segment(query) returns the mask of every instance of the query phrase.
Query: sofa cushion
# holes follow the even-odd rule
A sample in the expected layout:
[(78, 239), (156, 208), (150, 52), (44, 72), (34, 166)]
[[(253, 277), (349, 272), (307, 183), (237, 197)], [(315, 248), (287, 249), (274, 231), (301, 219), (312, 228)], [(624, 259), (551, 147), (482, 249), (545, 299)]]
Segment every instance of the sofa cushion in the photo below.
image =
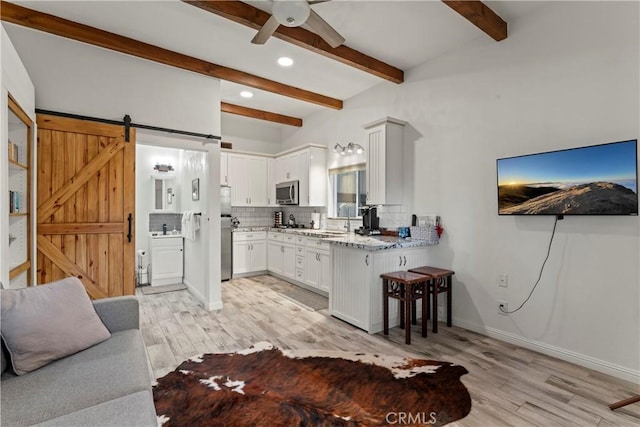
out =
[(39, 368), (55, 360), (77, 352), (108, 339), (110, 334), (98, 316), (80, 280), (75, 277), (71, 277), (46, 285), (21, 289), (3, 289), (1, 295), (1, 333), (10, 354), (10, 361), (16, 374), (21, 375)]
[(66, 427), (89, 426), (112, 427), (133, 426), (157, 426), (157, 416), (154, 407), (154, 402), (151, 392), (147, 391), (143, 391), (132, 394), (106, 402), (37, 424), (38, 427)]
[(107, 340), (83, 351), (56, 361), (26, 375), (16, 376), (9, 373), (2, 374), (0, 405), (3, 425), (29, 425), (58, 417), (139, 391), (151, 391), (149, 369), (142, 337), (140, 331), (135, 329), (115, 333)]

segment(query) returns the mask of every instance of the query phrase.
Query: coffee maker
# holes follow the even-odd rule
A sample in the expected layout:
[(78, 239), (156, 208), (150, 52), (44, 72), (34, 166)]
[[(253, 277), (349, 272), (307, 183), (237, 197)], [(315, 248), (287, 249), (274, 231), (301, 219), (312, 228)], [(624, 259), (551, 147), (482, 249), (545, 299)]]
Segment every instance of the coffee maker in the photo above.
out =
[(362, 216), (363, 224), (360, 228), (356, 230), (356, 233), (363, 235), (378, 235), (382, 233), (379, 229), (379, 219), (377, 215), (377, 206), (367, 206), (367, 207), (360, 208), (364, 210)]

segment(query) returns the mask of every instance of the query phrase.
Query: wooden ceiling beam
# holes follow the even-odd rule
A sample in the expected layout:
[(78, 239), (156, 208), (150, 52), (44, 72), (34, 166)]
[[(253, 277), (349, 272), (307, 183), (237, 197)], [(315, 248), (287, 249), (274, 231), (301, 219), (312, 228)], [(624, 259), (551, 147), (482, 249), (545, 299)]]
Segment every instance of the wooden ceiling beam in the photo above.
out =
[(466, 0), (462, 1), (452, 0), (443, 0), (441, 1), (454, 10), (472, 23), (477, 27), (495, 40), (500, 41), (507, 38), (507, 23), (498, 15), (481, 1), (475, 0)]
[(263, 90), (299, 100), (334, 109), (342, 109), (343, 104), (342, 100), (337, 99), (274, 81), (248, 73), (219, 65), (103, 30), (30, 9), (8, 2), (2, 1), (0, 7), (1, 19), (4, 21), (115, 51), (170, 66)]
[[(316, 34), (301, 27), (288, 27), (280, 25), (273, 36), (290, 43), (368, 73), (395, 83), (402, 83), (404, 79), (404, 71), (343, 45), (333, 48)], [(269, 18), (270, 14), (250, 5), (237, 0), (227, 0), (223, 1), (217, 0), (210, 1), (202, 0), (181, 0), (187, 3), (204, 10), (257, 30), (261, 28)]]
[(302, 119), (270, 112), (232, 104), (221, 102), (221, 111), (227, 113), (263, 120), (297, 127), (302, 127), (303, 123)]

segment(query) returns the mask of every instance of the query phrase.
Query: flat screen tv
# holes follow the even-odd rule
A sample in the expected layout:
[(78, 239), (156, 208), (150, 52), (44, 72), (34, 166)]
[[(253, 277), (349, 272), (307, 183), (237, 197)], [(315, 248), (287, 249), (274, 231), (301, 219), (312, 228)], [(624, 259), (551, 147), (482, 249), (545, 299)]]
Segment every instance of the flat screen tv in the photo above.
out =
[(637, 140), (626, 141), (499, 159), (497, 161), (498, 199), (499, 215), (638, 215), (638, 205)]

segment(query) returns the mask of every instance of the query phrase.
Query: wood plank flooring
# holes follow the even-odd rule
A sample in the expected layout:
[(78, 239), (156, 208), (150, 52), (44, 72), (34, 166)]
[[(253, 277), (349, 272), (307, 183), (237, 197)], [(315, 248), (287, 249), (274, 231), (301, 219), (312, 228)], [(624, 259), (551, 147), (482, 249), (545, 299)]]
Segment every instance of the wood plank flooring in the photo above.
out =
[(393, 327), (389, 336), (369, 334), (330, 316), (326, 310), (310, 311), (281, 296), (269, 287), (280, 280), (269, 275), (231, 280), (222, 284), (223, 310), (208, 312), (185, 290), (154, 295), (138, 295), (141, 307), (141, 327), (154, 375), (158, 378), (166, 374), (187, 358), (204, 352), (228, 352), (246, 348), (259, 341), (267, 341), (281, 348), (359, 351), (448, 361), (462, 365), (470, 372), (461, 378), (474, 400), (470, 415), (451, 426), (619, 426), (640, 426), (640, 404), (634, 404), (613, 412), (606, 405), (640, 392), (640, 386), (456, 327), (440, 326), (438, 335), (430, 332), (428, 338), (421, 338), (418, 329), (414, 329), (411, 346), (404, 345), (404, 331)]

